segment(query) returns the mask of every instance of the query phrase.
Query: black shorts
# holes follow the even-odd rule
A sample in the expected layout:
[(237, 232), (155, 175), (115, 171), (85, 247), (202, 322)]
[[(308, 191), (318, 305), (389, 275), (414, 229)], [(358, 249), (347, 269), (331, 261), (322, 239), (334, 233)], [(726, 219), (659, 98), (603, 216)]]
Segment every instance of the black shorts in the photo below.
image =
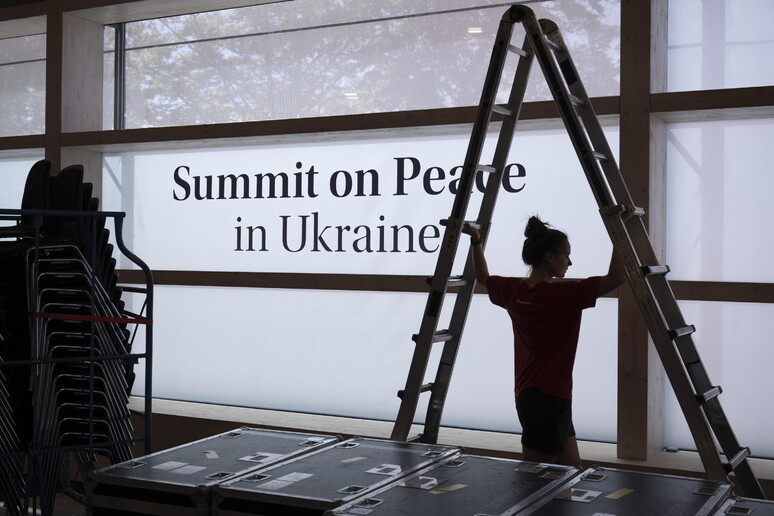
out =
[(546, 394), (536, 388), (527, 388), (516, 397), (516, 405), (518, 417), (523, 429), (521, 442), (524, 447), (534, 451), (554, 455), (560, 455), (564, 452), (568, 438), (576, 435), (572, 421), (572, 405), (571, 400), (560, 398)]

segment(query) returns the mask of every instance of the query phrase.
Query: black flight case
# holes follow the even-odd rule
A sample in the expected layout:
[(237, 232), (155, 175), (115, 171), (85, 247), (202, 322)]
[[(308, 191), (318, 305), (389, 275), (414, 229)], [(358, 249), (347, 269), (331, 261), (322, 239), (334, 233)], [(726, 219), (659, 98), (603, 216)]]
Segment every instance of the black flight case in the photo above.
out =
[(774, 516), (774, 501), (768, 500), (763, 500), (731, 496), (713, 516)]
[(128, 461), (95, 471), (90, 496), (93, 514), (114, 516), (144, 514), (165, 515), (193, 515), (202, 516), (210, 514), (210, 491), (213, 486), (223, 481), (315, 450), (340, 441), (339, 437), (260, 429), (245, 427)]
[(405, 480), (380, 489), (329, 512), (325, 516), (407, 516), (412, 515), (435, 516), (462, 516), (510, 514), (528, 506), (559, 488), (581, 470), (576, 468), (470, 455), (460, 455), (451, 458), (438, 465), (429, 466)]
[(260, 515), (302, 516), (321, 515), (326, 511), (404, 478), (420, 470), (461, 452), (461, 448), (408, 442), (398, 442), (356, 437), (232, 480), (225, 481), (212, 490), (213, 516)]
[(730, 495), (732, 487), (730, 483), (676, 476), (627, 471), (593, 466), (569, 481), (555, 496), (545, 498), (533, 506), (513, 514), (524, 515), (556, 516), (603, 515), (650, 516), (693, 516), (712, 515)]

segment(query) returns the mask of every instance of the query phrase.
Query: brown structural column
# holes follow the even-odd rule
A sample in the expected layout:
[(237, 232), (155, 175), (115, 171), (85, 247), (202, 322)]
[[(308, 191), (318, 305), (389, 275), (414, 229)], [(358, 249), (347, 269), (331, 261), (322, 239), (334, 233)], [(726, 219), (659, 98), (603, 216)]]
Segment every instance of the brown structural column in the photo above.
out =
[(94, 184), (98, 193), (101, 174), (101, 155), (92, 151), (63, 147), (62, 134), (70, 132), (97, 131), (102, 129), (102, 110), (103, 26), (72, 15), (64, 11), (64, 2), (60, 0), (48, 0), (46, 64), (46, 114), (45, 155), (52, 161), (54, 172), (70, 164), (83, 164), (85, 168), (85, 178)]
[(61, 158), (62, 106), (61, 102), (62, 98), (62, 21), (61, 0), (48, 0), (48, 9), (46, 17), (46, 67), (45, 138), (45, 157), (52, 161), (52, 171), (58, 171), (61, 167)]
[[(620, 168), (635, 203), (649, 210), (645, 221), (656, 253), (663, 259), (665, 224), (665, 195), (666, 133), (664, 123), (652, 115), (650, 109), (650, 93), (665, 89), (667, 0), (623, 0), (621, 4), (621, 80), (620, 103)], [(664, 422), (664, 373), (657, 354), (649, 338), (648, 331), (634, 298), (628, 287), (619, 288), (618, 329), (618, 458), (646, 460), (663, 448)]]
[[(62, 19), (62, 132), (102, 131), (103, 96), (104, 38), (104, 25), (64, 12)], [(62, 146), (60, 155), (62, 167), (74, 164), (84, 165), (84, 179), (94, 185), (94, 195), (101, 196), (102, 153), (91, 150)]]

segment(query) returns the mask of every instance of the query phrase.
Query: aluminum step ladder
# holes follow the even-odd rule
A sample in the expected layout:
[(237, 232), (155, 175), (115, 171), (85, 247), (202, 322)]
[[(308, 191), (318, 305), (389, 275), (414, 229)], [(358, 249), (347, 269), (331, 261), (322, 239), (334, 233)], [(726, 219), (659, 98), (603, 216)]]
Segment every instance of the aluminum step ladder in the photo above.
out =
[[(490, 81), (499, 83), (499, 75), (492, 77), (491, 67), (502, 66), (498, 48), (509, 45), (509, 39), (504, 40), (504, 25), (521, 22), (526, 32), (524, 49), (535, 57), (540, 65), (599, 207), (600, 214), (614, 246), (625, 265), (628, 283), (636, 299), (695, 442), (707, 476), (715, 480), (735, 479), (742, 497), (766, 498), (749, 464), (750, 449), (739, 444), (721, 406), (719, 396), (723, 389), (711, 383), (691, 336), (696, 327), (686, 323), (666, 277), (670, 267), (659, 263), (640, 216), (622, 219), (623, 205), (633, 203), (569, 52), (556, 25), (548, 20), (537, 20), (529, 7), (514, 5), (503, 16), (485, 85), (478, 117), (484, 119), (485, 97), (496, 88)], [(448, 347), (454, 347), (448, 354), (457, 353), (459, 337), (447, 341), (436, 380), (444, 382), (441, 390), (430, 384), (431, 397), (422, 440), (436, 438), (452, 365), (444, 363)], [(408, 382), (392, 438), (401, 438), (414, 417), (403, 406), (406, 402), (406, 394), (414, 385)], [(462, 314), (453, 313), (451, 328), (460, 336), (468, 305)], [(514, 126), (503, 123), (497, 148), (508, 146), (502, 140), (513, 136)], [(520, 75), (520, 62), (512, 92), (524, 92), (527, 71)], [(486, 131), (475, 131), (479, 124), (478, 118), (471, 139), (471, 148), (480, 148)], [(409, 381), (419, 356), (429, 352), (419, 346), (423, 336), (421, 329)], [(436, 274), (444, 274), (447, 269), (439, 266), (449, 260), (441, 250)], [(460, 227), (455, 226), (456, 234), (449, 238), (449, 226), (444, 242), (456, 245)], [(490, 218), (480, 218), (483, 241)], [(439, 296), (434, 291), (440, 281), (434, 278), (429, 302)], [(470, 256), (462, 279), (472, 278)], [(519, 112), (515, 104), (509, 104), (509, 109)], [(634, 214), (643, 215), (644, 209), (637, 209)]]
[[(525, 39), (521, 49), (510, 44), (515, 21), (512, 17), (512, 7), (501, 20), (495, 42), (451, 214), (441, 222), (445, 229), (434, 274), (429, 280), (430, 290), (419, 332), (413, 338), (416, 344), (405, 388), (397, 393), (402, 402), (390, 439), (407, 441), (421, 393), (430, 392), (423, 434), (411, 439), (429, 443), (436, 443), (443, 409), (462, 334), (475, 287), (475, 276), (470, 252), (462, 276), (452, 276), (452, 270), (476, 175), (482, 173), (489, 173), (477, 220), (467, 222), (479, 229), (483, 246), (485, 246), (491, 219), (522, 103), (535, 54), (524, 50), (530, 43)], [(515, 54), (519, 58), (509, 99), (505, 105), (496, 105), (496, 98), (505, 62), (509, 54)], [(481, 156), (488, 129), (494, 113), (502, 114), (502, 123), (493, 157), (490, 164), (481, 163)], [(432, 383), (423, 384), (433, 346), (437, 342), (444, 342), (435, 379)], [(438, 330), (445, 294), (450, 290), (456, 290), (456, 297), (448, 329)]]

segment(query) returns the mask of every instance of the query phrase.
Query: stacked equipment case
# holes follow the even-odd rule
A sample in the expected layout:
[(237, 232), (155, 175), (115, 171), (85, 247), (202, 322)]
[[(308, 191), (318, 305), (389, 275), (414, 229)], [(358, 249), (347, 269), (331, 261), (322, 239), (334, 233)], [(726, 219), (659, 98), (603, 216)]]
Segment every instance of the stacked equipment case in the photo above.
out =
[(91, 497), (94, 515), (154, 514), (165, 515), (210, 515), (210, 491), (216, 484), (294, 458), (340, 441), (339, 437), (259, 429), (244, 427), (177, 447), (101, 469), (94, 473)]
[(212, 515), (224, 516), (249, 515), (253, 514), (291, 516), (323, 515), (326, 511), (353, 500), (367, 495), (375, 490), (401, 480), (425, 468), (458, 454), (461, 450), (455, 447), (359, 438), (353, 438), (336, 444), (220, 484), (213, 491)]
[(576, 468), (462, 454), (425, 468), (403, 481), (392, 484), (329, 512), (325, 516), (387, 516), (428, 515), (462, 516), (511, 514), (532, 504), (560, 488), (564, 483), (580, 471)]
[(661, 475), (599, 467), (588, 469), (565, 484), (556, 496), (544, 498), (534, 505), (515, 514), (542, 516), (573, 516), (616, 515), (639, 516), (700, 516), (713, 514), (730, 495), (731, 483), (667, 475)]

